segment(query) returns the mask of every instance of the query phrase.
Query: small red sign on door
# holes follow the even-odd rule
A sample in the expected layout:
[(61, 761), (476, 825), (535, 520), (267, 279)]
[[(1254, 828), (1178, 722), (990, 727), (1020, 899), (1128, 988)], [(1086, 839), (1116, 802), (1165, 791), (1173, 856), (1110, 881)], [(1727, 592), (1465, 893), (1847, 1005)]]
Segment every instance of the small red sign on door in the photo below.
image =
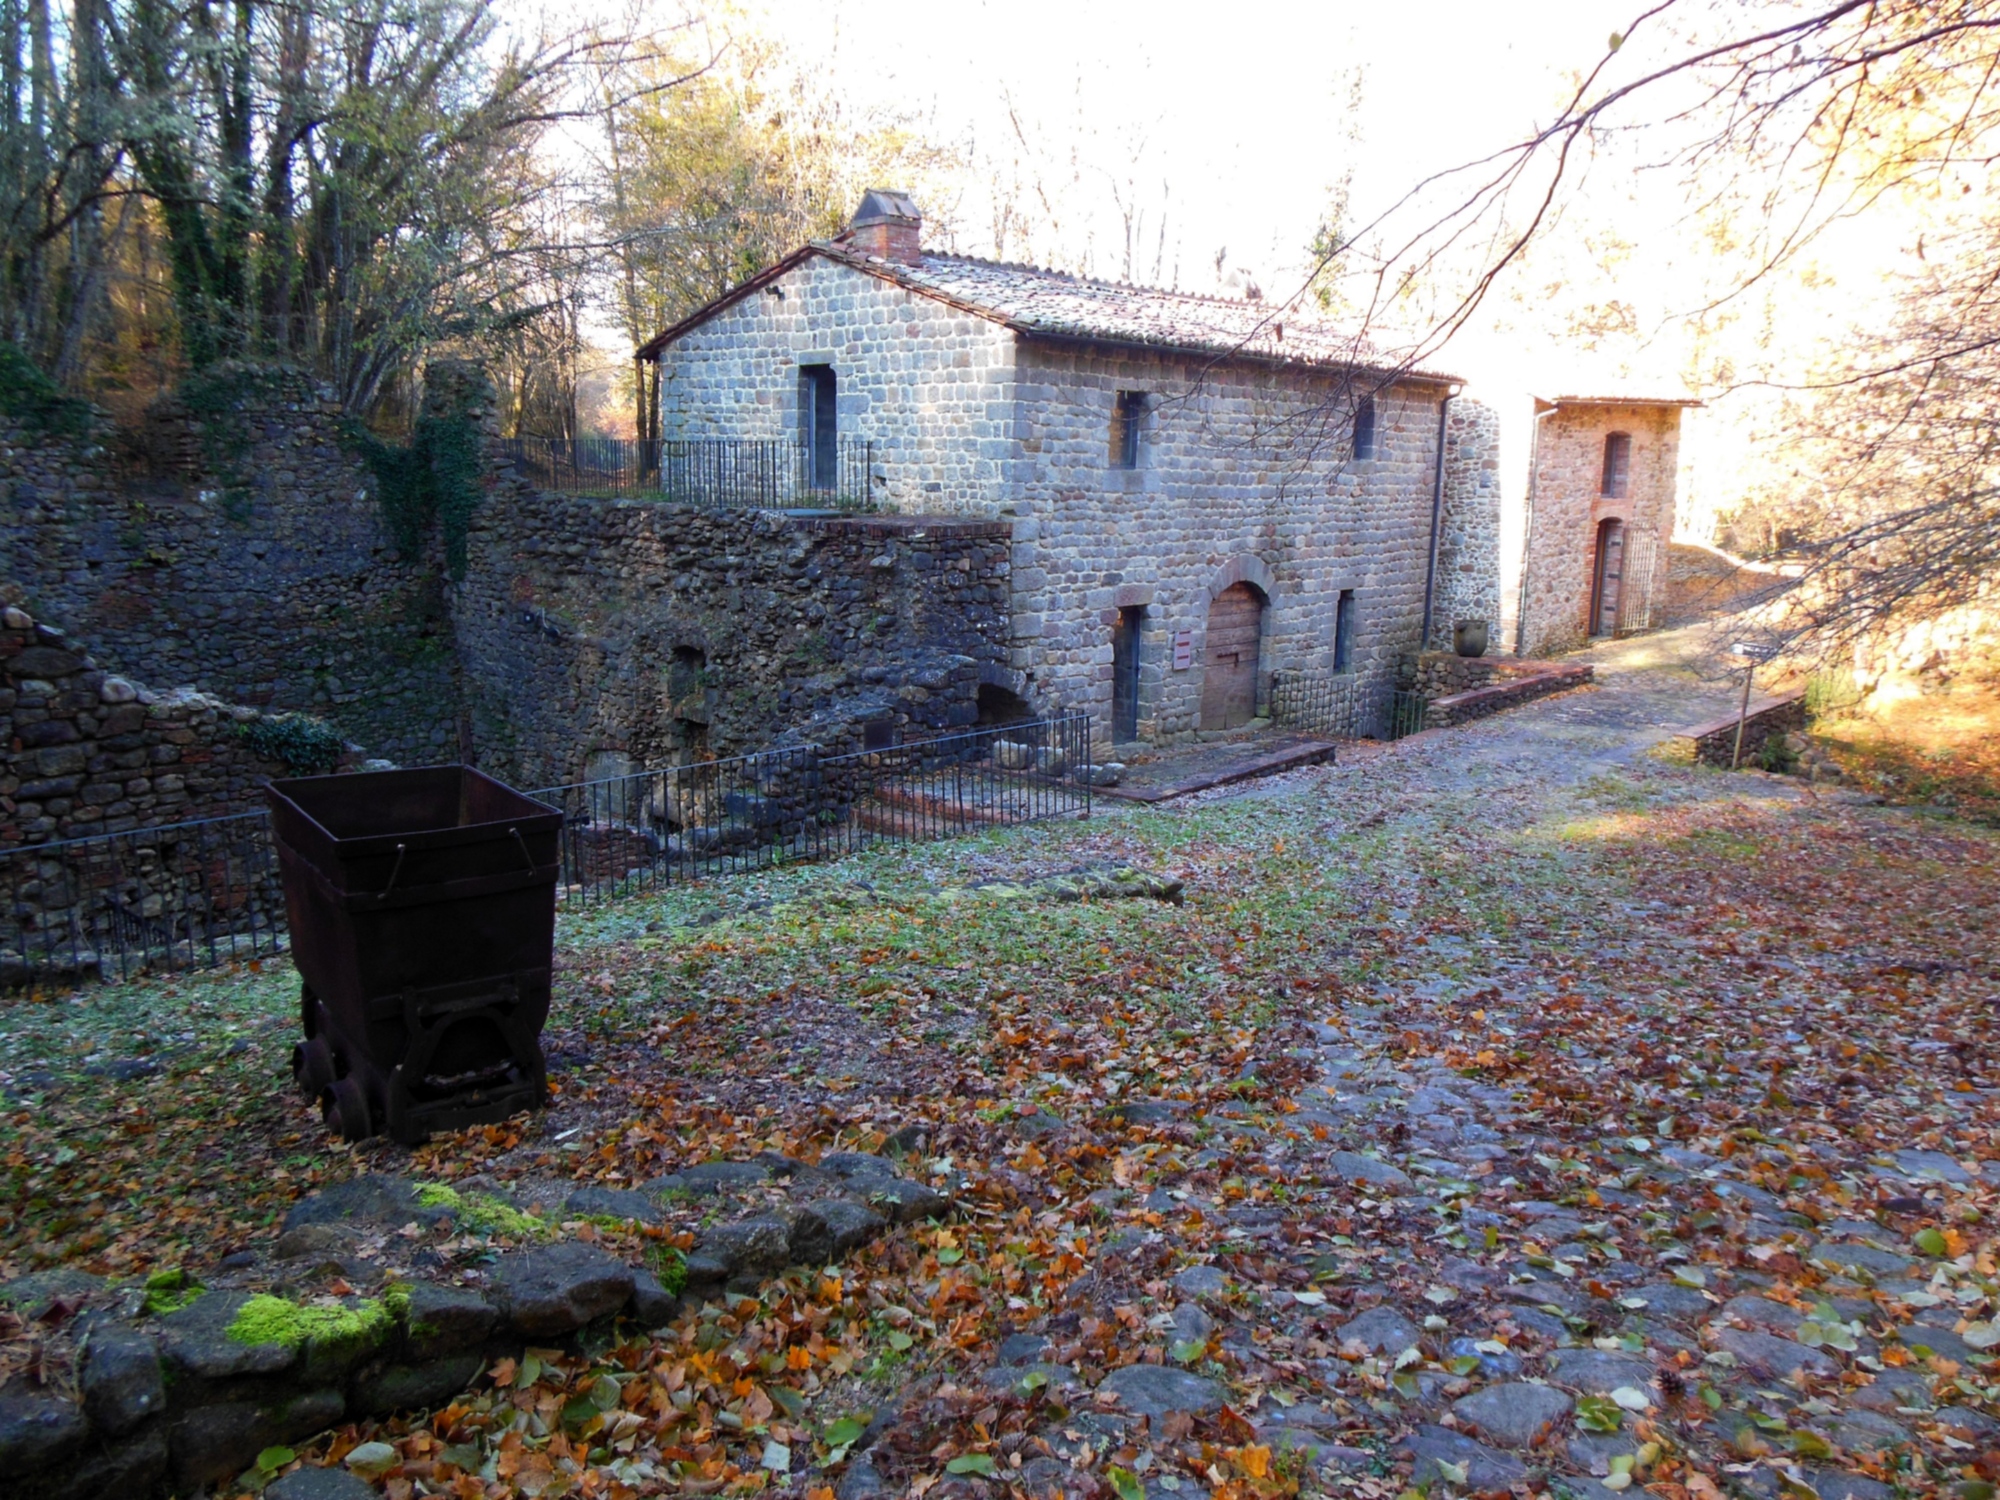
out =
[(1173, 670), (1189, 670), (1193, 663), (1193, 636), (1191, 630), (1174, 633), (1173, 640)]

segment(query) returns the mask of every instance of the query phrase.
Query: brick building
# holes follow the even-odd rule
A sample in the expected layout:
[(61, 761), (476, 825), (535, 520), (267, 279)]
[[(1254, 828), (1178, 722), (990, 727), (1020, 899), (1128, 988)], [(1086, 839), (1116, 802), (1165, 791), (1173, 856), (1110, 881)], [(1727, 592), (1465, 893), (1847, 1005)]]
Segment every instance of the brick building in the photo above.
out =
[(1518, 612), (1511, 646), (1520, 655), (1540, 655), (1575, 648), (1592, 639), (1651, 627), (1665, 582), (1669, 546), (1673, 538), (1682, 411), (1702, 403), (1682, 398), (1563, 396), (1536, 400)]
[(658, 436), (672, 446), (794, 444), (813, 487), (864, 490), (885, 511), (1004, 519), (1013, 529), (1008, 663), (985, 685), (993, 702), (1090, 711), (1103, 741), (1169, 741), (1241, 725), (1267, 704), (1273, 672), (1356, 673), (1366, 691), (1385, 693), (1400, 660), (1417, 649), (1428, 607), (1432, 644), (1448, 643), (1457, 619), (1499, 620), (1496, 423), (1448, 374), (1403, 368), (1351, 334), (1293, 309), (1123, 285), (924, 250), (918, 209), (904, 195), (875, 191), (838, 240), (806, 245), (650, 341)]

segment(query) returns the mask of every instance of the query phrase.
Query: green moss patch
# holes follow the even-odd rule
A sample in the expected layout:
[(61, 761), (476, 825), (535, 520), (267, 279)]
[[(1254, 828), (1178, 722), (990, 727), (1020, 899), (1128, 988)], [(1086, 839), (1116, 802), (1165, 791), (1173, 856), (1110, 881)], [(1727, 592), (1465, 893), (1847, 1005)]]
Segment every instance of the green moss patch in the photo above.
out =
[(521, 1211), (491, 1195), (477, 1192), (461, 1193), (445, 1184), (419, 1184), (416, 1201), (423, 1207), (443, 1210), (451, 1214), (459, 1227), (478, 1233), (519, 1238), (543, 1237), (551, 1232), (550, 1226), (540, 1219)]
[(201, 1284), (179, 1267), (153, 1272), (146, 1280), (142, 1309), (148, 1314), (157, 1316), (180, 1310), (198, 1299), (204, 1293)]
[(293, 1348), (309, 1341), (323, 1345), (340, 1345), (365, 1342), (387, 1335), (395, 1316), (385, 1301), (366, 1299), (346, 1306), (305, 1306), (268, 1294), (259, 1294), (245, 1302), (225, 1333), (229, 1341), (249, 1345), (278, 1344)]

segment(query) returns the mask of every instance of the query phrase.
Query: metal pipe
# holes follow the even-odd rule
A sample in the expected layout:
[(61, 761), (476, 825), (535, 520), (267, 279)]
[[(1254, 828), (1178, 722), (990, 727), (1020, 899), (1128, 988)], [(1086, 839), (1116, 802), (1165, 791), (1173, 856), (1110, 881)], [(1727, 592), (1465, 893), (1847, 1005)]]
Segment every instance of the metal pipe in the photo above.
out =
[(1452, 387), (1440, 401), (1439, 407), (1429, 547), (1419, 652), (1428, 651), (1432, 627), (1436, 571), (1440, 539), (1448, 407), (1460, 388)]

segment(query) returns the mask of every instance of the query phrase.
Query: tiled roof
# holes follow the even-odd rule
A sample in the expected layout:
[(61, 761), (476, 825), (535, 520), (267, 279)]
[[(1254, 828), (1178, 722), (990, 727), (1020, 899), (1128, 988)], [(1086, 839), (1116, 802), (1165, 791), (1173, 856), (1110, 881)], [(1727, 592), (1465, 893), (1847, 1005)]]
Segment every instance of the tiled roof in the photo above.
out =
[(1294, 307), (1210, 297), (1086, 278), (1034, 267), (927, 253), (919, 266), (865, 255), (838, 243), (815, 243), (797, 252), (655, 338), (639, 352), (650, 358), (680, 335), (812, 255), (824, 256), (997, 322), (1025, 335), (1325, 368), (1357, 367), (1441, 381), (1457, 381), (1457, 377), (1430, 370), (1402, 368), (1396, 356), (1345, 328)]

